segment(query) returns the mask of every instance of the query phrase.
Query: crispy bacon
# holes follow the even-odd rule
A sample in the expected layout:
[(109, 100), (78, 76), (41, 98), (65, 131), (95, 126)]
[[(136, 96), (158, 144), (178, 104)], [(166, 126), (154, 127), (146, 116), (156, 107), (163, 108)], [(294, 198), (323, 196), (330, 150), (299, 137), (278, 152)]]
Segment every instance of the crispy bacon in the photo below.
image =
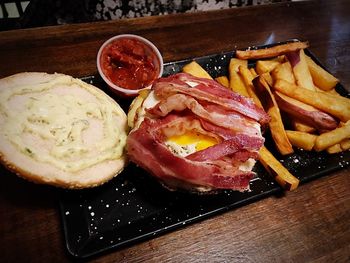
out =
[(241, 150), (231, 155), (232, 161), (234, 163), (237, 165), (239, 165), (245, 162), (249, 159), (255, 159), (255, 160), (259, 158), (259, 154), (257, 151)]
[(231, 129), (221, 127), (211, 123), (205, 120), (201, 119), (200, 118), (200, 122), (202, 126), (204, 129), (213, 133), (219, 135), (224, 139), (226, 140), (230, 139), (235, 136)]
[(248, 119), (240, 114), (233, 111), (223, 110), (218, 106), (214, 104), (201, 104), (195, 99), (190, 96), (182, 94), (174, 94), (165, 99), (160, 102), (154, 107), (148, 110), (150, 114), (163, 117), (167, 115), (173, 111), (183, 111), (186, 109), (190, 110), (201, 119), (206, 120), (218, 126), (230, 129), (236, 132), (244, 132), (253, 135), (257, 135), (259, 132), (256, 126), (256, 122), (250, 119)]
[[(250, 159), (258, 159), (258, 149), (264, 144), (264, 139), (261, 135), (259, 122), (265, 125), (269, 119), (268, 115), (250, 100), (226, 89), (214, 81), (194, 77), (183, 73), (160, 79), (153, 85), (152, 89), (156, 97), (160, 102), (156, 105), (146, 110), (147, 115), (139, 127), (130, 133), (127, 140), (127, 149), (130, 159), (164, 182), (177, 180), (197, 186), (202, 186), (219, 189), (231, 189), (243, 191), (249, 188), (249, 182), (255, 174), (250, 171), (240, 170), (240, 166)], [(212, 146), (184, 157), (172, 152), (166, 144), (167, 138), (176, 135), (181, 135), (194, 130), (199, 133), (215, 138), (218, 143)]]
[(127, 141), (127, 149), (130, 159), (155, 176), (163, 180), (167, 178), (172, 177), (197, 185), (207, 186), (216, 188), (233, 189), (242, 191), (247, 189), (250, 180), (254, 174), (253, 172), (241, 171), (236, 167), (229, 163), (224, 166), (218, 162), (212, 161), (207, 161), (203, 162), (190, 160), (174, 154), (165, 146), (161, 132), (162, 122), (158, 120), (145, 119), (139, 128), (129, 134)]
[[(172, 114), (167, 115), (162, 121), (163, 125), (162, 131), (163, 135), (167, 138), (174, 136), (184, 135), (188, 131), (195, 131), (199, 133), (216, 139), (216, 141), (220, 142), (225, 139), (224, 135), (209, 129), (204, 129), (201, 124), (201, 120), (200, 120), (189, 114)], [(231, 133), (232, 135), (232, 130)]]
[(264, 142), (263, 138), (250, 137), (244, 134), (238, 134), (232, 138), (221, 143), (200, 151), (198, 151), (186, 157), (187, 159), (195, 161), (201, 161), (216, 160), (222, 157), (236, 153), (240, 151), (245, 151), (247, 150), (252, 151), (257, 150), (261, 148)]
[(172, 95), (179, 93), (188, 95), (196, 99), (209, 102), (220, 105), (222, 107), (230, 111), (234, 111), (263, 124), (269, 123), (269, 116), (263, 110), (255, 105), (251, 99), (244, 97), (225, 88), (215, 81), (199, 78), (184, 73), (180, 73), (170, 77), (158, 79), (153, 85), (153, 89), (157, 97), (161, 99), (165, 99)]

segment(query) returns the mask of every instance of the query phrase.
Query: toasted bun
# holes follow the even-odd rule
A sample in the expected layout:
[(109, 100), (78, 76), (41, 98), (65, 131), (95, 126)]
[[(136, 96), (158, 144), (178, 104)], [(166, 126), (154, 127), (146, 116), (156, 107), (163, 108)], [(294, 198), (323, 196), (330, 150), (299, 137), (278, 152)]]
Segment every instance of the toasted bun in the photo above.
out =
[(125, 114), (118, 104), (101, 90), (80, 80), (66, 75), (29, 72), (14, 75), (0, 80), (0, 152), (0, 162), (17, 175), (34, 182), (47, 184), (67, 188), (84, 188), (98, 186), (111, 179), (122, 171), (126, 163), (126, 158), (124, 150), (127, 134), (127, 119)]

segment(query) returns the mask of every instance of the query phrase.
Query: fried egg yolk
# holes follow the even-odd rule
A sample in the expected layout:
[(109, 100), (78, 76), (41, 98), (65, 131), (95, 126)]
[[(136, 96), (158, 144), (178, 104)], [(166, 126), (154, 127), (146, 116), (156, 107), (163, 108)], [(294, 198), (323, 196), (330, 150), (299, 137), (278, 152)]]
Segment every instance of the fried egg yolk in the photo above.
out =
[[(164, 144), (174, 153), (178, 155), (184, 157), (198, 151), (203, 150), (218, 143), (217, 139), (207, 135), (198, 132), (194, 130), (192, 131), (188, 131), (184, 134), (168, 137)], [(128, 116), (129, 120), (129, 124), (133, 129), (137, 129), (140, 126), (146, 115), (146, 110), (155, 106), (159, 101), (156, 97), (153, 91), (148, 92), (148, 91), (144, 93), (139, 96), (139, 101), (133, 102), (132, 112), (130, 110)]]
[(190, 131), (184, 134), (169, 137), (165, 143), (169, 148), (173, 152), (183, 157), (184, 157), (198, 151), (203, 150), (214, 145), (218, 143), (217, 139), (214, 138), (194, 131)]

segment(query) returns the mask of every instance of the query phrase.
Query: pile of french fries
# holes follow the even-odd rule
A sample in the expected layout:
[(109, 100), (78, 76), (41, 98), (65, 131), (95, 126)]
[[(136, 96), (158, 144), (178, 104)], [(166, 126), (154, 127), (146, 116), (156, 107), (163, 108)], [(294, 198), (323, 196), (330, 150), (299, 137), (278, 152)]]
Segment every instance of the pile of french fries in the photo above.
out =
[[(300, 148), (309, 151), (326, 151), (331, 154), (350, 149), (350, 99), (343, 97), (336, 92), (335, 87), (339, 80), (326, 71), (305, 54), (304, 50), (309, 46), (307, 42), (292, 42), (263, 49), (236, 51), (236, 57), (231, 58), (229, 65), (229, 76), (219, 76), (215, 80), (224, 86), (244, 96), (249, 97), (260, 107), (264, 109), (271, 117), (269, 128), (277, 150), (283, 155), (293, 154), (295, 148)], [(294, 190), (299, 185), (299, 180), (290, 173), (264, 146), (260, 151), (260, 162), (282, 187), (288, 190)], [(213, 79), (197, 62), (193, 61), (183, 67), (183, 71), (198, 77)], [(256, 62), (254, 67), (248, 67), (248, 60)]]

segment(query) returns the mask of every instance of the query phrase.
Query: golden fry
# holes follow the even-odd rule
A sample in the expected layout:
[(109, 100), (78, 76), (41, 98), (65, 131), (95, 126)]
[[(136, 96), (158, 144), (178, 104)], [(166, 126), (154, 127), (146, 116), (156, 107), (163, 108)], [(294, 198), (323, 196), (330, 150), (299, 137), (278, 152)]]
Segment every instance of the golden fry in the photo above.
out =
[(272, 87), (274, 82), (272, 77), (270, 73), (268, 72), (264, 73), (260, 76), (263, 78), (264, 78), (267, 83), (270, 87)]
[(318, 65), (308, 56), (305, 55), (306, 61), (312, 77), (313, 81), (317, 87), (318, 87), (323, 90), (328, 91), (332, 89), (336, 86), (339, 81), (338, 79)]
[(299, 62), (295, 65), (292, 67), (294, 75), (297, 85), (303, 88), (311, 90), (315, 90), (315, 88), (310, 71), (309, 70), (306, 60), (304, 50), (300, 50), (299, 53)]
[(256, 105), (262, 108), (264, 108), (263, 107), (260, 100), (256, 94), (255, 88), (252, 82), (253, 78), (254, 78), (251, 73), (249, 69), (245, 67), (239, 66), (239, 73), (242, 78), (243, 82), (244, 83), (249, 96), (250, 97), (251, 97)]
[(227, 77), (225, 76), (222, 76), (215, 78), (216, 81), (225, 87), (229, 88), (229, 81)]
[(316, 86), (315, 87), (316, 91), (319, 92), (326, 94), (328, 94), (332, 96), (337, 96), (342, 97), (334, 88), (329, 90), (330, 91), (325, 91), (321, 89)]
[(340, 143), (333, 145), (326, 149), (327, 153), (332, 154), (338, 153), (343, 151), (342, 150)]
[(260, 157), (260, 161), (261, 163), (268, 172), (273, 176), (280, 186), (287, 190), (293, 190), (297, 188), (299, 184), (299, 180), (290, 173), (272, 154), (267, 150), (265, 146), (264, 146), (260, 149), (259, 153)]
[[(283, 79), (286, 81), (293, 83), (295, 82), (294, 76), (289, 62), (285, 62), (276, 68), (272, 73), (272, 75), (274, 80), (279, 79)], [(297, 131), (309, 133), (315, 132), (316, 130), (315, 128), (303, 123), (299, 120), (296, 119), (292, 116), (290, 116), (291, 120), (290, 121), (295, 131)]]
[(271, 118), (269, 125), (271, 132), (271, 134), (279, 152), (283, 155), (289, 154), (293, 153), (293, 149), (291, 144), (289, 141), (285, 131), (280, 112), (279, 108), (274, 96), (271, 91), (269, 86), (263, 77), (254, 78), (253, 82), (261, 98), (264, 100), (262, 101), (264, 108), (270, 116)]
[(275, 90), (274, 95), (280, 109), (285, 112), (292, 116), (294, 120), (298, 120), (315, 128), (322, 131), (327, 130), (335, 129), (338, 125), (338, 120), (329, 114), (323, 112), (316, 108), (285, 95)]
[(278, 61), (274, 60), (258, 60), (256, 63), (256, 70), (259, 75), (262, 75), (263, 73), (270, 72), (276, 68), (280, 63)]
[(340, 144), (341, 147), (343, 151), (349, 150), (350, 148), (350, 139), (344, 139), (346, 140), (342, 140)]
[(286, 59), (285, 55), (282, 55), (278, 56), (272, 59), (273, 60), (280, 62), (278, 63), (283, 63), (287, 60)]
[(232, 70), (238, 72), (239, 66), (243, 66), (248, 68), (248, 61), (246, 60), (244, 60), (236, 58), (231, 58), (229, 66), (229, 70), (231, 71)]
[(230, 88), (234, 91), (244, 96), (249, 97), (249, 95), (241, 78), (238, 73), (239, 66), (247, 67), (248, 69), (248, 64), (247, 60), (243, 60), (235, 58), (233, 58), (230, 60), (229, 67), (229, 72), (230, 84)]
[(318, 135), (315, 135), (303, 132), (286, 130), (286, 133), (289, 140), (293, 146), (310, 151), (313, 149), (317, 136)]
[(275, 82), (278, 79), (282, 79), (286, 81), (294, 84), (295, 83), (295, 79), (293, 73), (292, 68), (289, 62), (288, 61), (278, 65), (272, 70), (271, 75)]
[(275, 46), (269, 48), (261, 49), (253, 50), (255, 49), (250, 49), (242, 51), (237, 49), (236, 54), (237, 58), (244, 59), (254, 59), (269, 58), (278, 56), (283, 54), (301, 49), (305, 49), (309, 46), (308, 42), (293, 42), (289, 43)]
[(251, 68), (249, 69), (253, 77), (259, 76), (258, 75), (255, 69), (253, 68)]
[(328, 132), (322, 134), (317, 137), (314, 148), (317, 151), (321, 151), (341, 142), (346, 139), (350, 139), (350, 121), (349, 121), (343, 126), (335, 129)]
[(316, 131), (316, 129), (315, 128), (303, 123), (298, 120), (292, 120), (292, 125), (295, 131), (305, 132), (306, 133), (312, 133)]
[(327, 91), (323, 91), (326, 92), (328, 94), (336, 96), (341, 96), (335, 89), (331, 89)]
[(274, 86), (275, 90), (276, 90), (295, 99), (310, 105), (332, 115), (345, 122), (350, 119), (350, 99), (344, 97), (331, 95), (326, 93), (322, 92), (313, 91), (302, 88), (287, 82), (283, 80), (277, 80)]
[(182, 70), (184, 72), (196, 77), (211, 79), (213, 79), (212, 78), (205, 69), (201, 67), (196, 61), (193, 61), (183, 67)]

